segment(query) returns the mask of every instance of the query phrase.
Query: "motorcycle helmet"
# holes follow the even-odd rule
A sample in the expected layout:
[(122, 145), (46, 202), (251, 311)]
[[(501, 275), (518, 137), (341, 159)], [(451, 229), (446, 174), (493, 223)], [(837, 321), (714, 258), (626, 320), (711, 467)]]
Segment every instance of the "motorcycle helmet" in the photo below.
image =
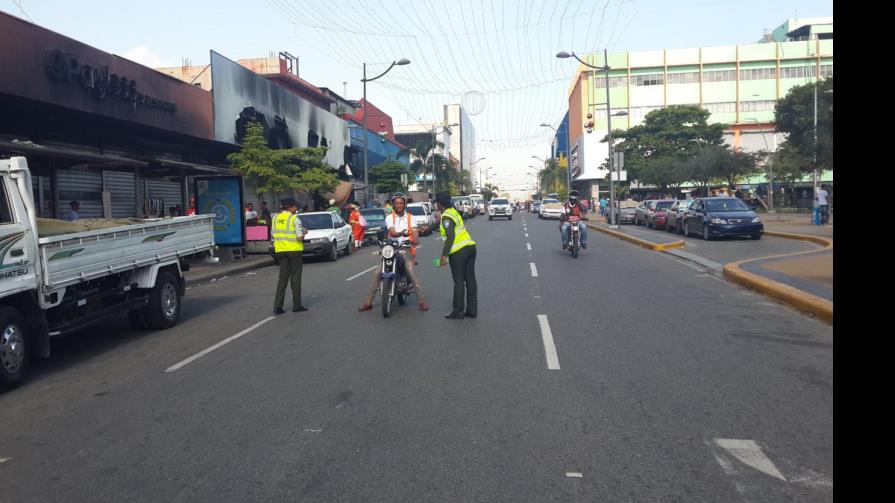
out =
[(577, 190), (574, 190), (570, 191), (568, 196), (569, 202), (572, 206), (573, 205), (577, 204), (578, 200), (579, 194)]
[(401, 192), (396, 192), (392, 197), (390, 200), (393, 205), (395, 201), (395, 200), (401, 198), (399, 199), (404, 199), (405, 205), (407, 201), (407, 197)]

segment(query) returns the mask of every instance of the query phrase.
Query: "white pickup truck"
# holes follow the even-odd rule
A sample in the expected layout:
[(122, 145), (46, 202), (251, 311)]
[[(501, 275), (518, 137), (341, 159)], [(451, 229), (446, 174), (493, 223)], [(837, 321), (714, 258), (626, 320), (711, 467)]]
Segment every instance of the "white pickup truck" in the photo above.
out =
[(0, 388), (14, 387), (23, 380), (31, 356), (50, 356), (50, 342), (52, 338), (83, 329), (102, 319), (126, 313), (137, 328), (165, 329), (177, 324), (185, 283), (180, 262), (183, 257), (214, 249), (213, 215), (181, 217), (40, 238), (32, 195), (32, 182), (25, 157), (0, 158)]

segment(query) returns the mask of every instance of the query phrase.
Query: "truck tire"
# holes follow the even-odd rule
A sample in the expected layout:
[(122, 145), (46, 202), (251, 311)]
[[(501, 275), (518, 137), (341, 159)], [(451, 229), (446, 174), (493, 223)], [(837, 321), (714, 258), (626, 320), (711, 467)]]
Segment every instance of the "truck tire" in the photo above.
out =
[(19, 311), (12, 307), (4, 306), (0, 308), (0, 389), (10, 389), (20, 385), (27, 371), (29, 354), (27, 345), (28, 339), (25, 331), (27, 327), (24, 317)]
[(143, 313), (145, 320), (150, 328), (158, 330), (170, 328), (176, 324), (180, 316), (181, 299), (178, 281), (174, 274), (168, 271), (158, 273), (155, 286), (149, 293), (149, 302)]

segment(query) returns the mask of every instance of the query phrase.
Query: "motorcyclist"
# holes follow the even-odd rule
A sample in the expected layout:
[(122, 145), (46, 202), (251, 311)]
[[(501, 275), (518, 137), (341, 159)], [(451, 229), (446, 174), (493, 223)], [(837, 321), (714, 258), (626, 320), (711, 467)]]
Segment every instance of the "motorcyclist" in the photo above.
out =
[[(394, 211), (386, 216), (387, 226), (387, 235), (389, 240), (397, 241), (399, 245), (409, 241), (413, 244), (418, 243), (418, 236), (413, 225), (413, 217), (406, 210), (406, 196), (400, 192), (396, 192), (390, 201)], [(428, 305), (418, 276), (414, 271), (414, 260), (411, 256), (402, 261), (407, 278), (413, 283), (415, 292), (419, 302), (419, 310), (428, 311)], [(371, 310), (374, 297), (379, 288), (381, 277), (379, 267), (373, 270), (372, 284), (363, 303), (360, 307), (359, 311)]]
[[(579, 194), (577, 190), (569, 191), (568, 200), (564, 205), (564, 210), (560, 217), (560, 227), (563, 250), (567, 249), (571, 225), (571, 222), (587, 220), (587, 212), (584, 206), (579, 199)], [(581, 249), (587, 249), (587, 226), (582, 223), (579, 225)]]

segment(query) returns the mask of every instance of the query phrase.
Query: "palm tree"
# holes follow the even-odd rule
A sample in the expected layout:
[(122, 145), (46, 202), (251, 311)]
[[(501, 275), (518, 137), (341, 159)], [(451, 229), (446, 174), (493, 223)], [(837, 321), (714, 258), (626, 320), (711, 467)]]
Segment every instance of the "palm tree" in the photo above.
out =
[(490, 183), (486, 183), (483, 187), (483, 196), (485, 200), (489, 202), (494, 196), (499, 194), (499, 187), (495, 185)]

